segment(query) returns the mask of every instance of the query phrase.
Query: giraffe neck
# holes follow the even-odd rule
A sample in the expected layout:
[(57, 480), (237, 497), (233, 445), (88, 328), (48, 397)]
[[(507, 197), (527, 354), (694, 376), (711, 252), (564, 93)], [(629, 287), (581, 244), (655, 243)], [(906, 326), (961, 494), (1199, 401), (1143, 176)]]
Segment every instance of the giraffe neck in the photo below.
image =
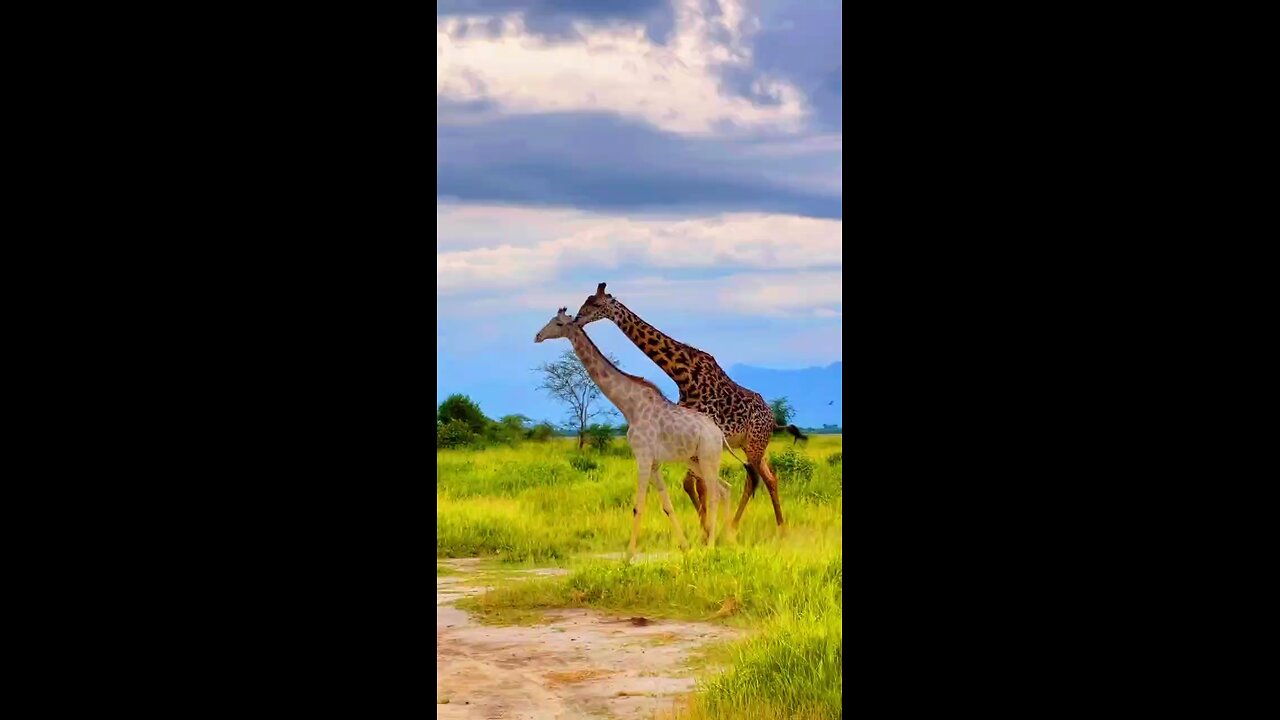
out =
[(689, 367), (695, 354), (701, 353), (697, 349), (677, 341), (655, 328), (619, 302), (614, 302), (615, 310), (612, 319), (622, 332), (643, 352), (661, 368), (663, 372), (675, 381), (680, 391), (681, 397), (685, 396), (692, 383), (692, 379)]
[(640, 384), (614, 366), (595, 345), (581, 328), (574, 326), (568, 336), (575, 351), (587, 372), (606, 397), (631, 423), (643, 400)]

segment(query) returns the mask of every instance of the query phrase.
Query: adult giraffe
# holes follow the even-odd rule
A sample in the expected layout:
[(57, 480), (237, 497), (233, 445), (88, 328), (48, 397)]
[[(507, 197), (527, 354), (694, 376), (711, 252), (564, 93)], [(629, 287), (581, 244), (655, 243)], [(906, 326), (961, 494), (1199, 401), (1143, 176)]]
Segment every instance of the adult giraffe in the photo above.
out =
[[(648, 483), (652, 482), (658, 489), (663, 510), (670, 520), (675, 538), (682, 550), (687, 547), (659, 467), (663, 461), (677, 461), (698, 467), (700, 472), (719, 480), (720, 453), (725, 444), (723, 433), (714, 421), (703, 413), (673, 404), (648, 380), (622, 372), (604, 356), (580, 327), (561, 309), (535, 336), (536, 343), (555, 338), (567, 338), (591, 378), (610, 401), (622, 412), (628, 423), (627, 439), (637, 463), (638, 480), (631, 535), (626, 558), (629, 563), (635, 554)], [(729, 502), (728, 486), (713, 481), (708, 513), (700, 515), (709, 547), (715, 546), (717, 506), (723, 507), (726, 522)]]
[[(723, 432), (728, 446), (745, 448), (747, 480), (731, 526), (735, 531), (746, 506), (762, 477), (770, 495), (777, 525), (781, 529), (784, 521), (777, 490), (777, 480), (765, 457), (767, 446), (774, 432), (783, 428), (776, 424), (772, 410), (760, 394), (743, 387), (730, 379), (710, 354), (675, 340), (653, 327), (605, 291), (606, 283), (599, 283), (595, 294), (588, 297), (575, 316), (574, 323), (581, 327), (600, 319), (609, 319), (643, 352), (677, 383), (680, 397), (678, 405), (700, 411), (713, 419)], [(702, 519), (705, 513), (706, 499), (705, 479), (688, 470), (682, 484)], [(792, 424), (785, 429), (798, 438), (801, 432)]]

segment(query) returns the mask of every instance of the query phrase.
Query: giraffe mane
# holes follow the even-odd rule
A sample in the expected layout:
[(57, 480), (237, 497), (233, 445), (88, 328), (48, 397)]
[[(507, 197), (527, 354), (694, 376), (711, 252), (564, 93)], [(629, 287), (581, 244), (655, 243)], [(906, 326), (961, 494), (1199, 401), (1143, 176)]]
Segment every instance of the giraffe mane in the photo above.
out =
[(660, 396), (665, 397), (656, 384), (649, 380), (643, 377), (629, 374), (619, 370), (619, 372), (634, 381), (647, 386)]

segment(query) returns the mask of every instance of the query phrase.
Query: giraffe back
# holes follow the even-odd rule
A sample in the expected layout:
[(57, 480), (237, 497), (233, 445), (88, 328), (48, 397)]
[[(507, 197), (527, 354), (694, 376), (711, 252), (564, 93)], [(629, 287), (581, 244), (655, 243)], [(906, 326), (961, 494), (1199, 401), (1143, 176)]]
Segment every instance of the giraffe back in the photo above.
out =
[(679, 406), (705, 413), (717, 424), (731, 445), (752, 448), (762, 453), (776, 427), (772, 411), (760, 394), (743, 387), (729, 378), (711, 354), (675, 340), (648, 323), (612, 296), (604, 294), (602, 283), (594, 296), (589, 297), (578, 313), (581, 323), (607, 317), (666, 374), (675, 381), (679, 389)]
[(630, 424), (627, 435), (635, 457), (659, 462), (676, 461), (686, 461), (692, 457), (710, 457), (709, 452), (717, 459), (724, 440), (724, 434), (714, 420), (703, 413), (667, 402), (662, 404), (655, 403), (642, 409), (634, 421)]

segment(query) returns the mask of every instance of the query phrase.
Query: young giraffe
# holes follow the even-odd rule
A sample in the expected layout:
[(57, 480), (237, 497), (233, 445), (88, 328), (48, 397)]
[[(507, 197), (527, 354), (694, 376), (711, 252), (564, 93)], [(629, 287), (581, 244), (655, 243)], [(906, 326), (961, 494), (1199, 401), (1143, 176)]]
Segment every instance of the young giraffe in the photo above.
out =
[[(638, 477), (631, 536), (626, 557), (629, 562), (635, 553), (648, 483), (652, 481), (659, 491), (663, 510), (669, 519), (680, 548), (685, 550), (687, 545), (670, 500), (660, 469), (663, 461), (682, 461), (697, 469), (701, 477), (718, 479), (721, 448), (726, 446), (723, 434), (714, 421), (702, 413), (675, 405), (665, 398), (657, 387), (645, 379), (622, 372), (607, 359), (566, 313), (566, 307), (561, 309), (535, 337), (536, 344), (552, 338), (568, 338), (587, 372), (603, 393), (624, 415), (629, 425), (627, 436), (637, 463)], [(729, 499), (726, 486), (713, 481), (708, 498), (708, 512), (700, 513), (709, 548), (715, 546), (717, 504), (723, 499), (723, 524), (728, 522)]]
[[(700, 411), (713, 419), (721, 428), (730, 447), (745, 447), (747, 480), (730, 529), (736, 530), (749, 499), (754, 495), (759, 479), (763, 478), (771, 498), (777, 526), (783, 529), (784, 521), (777, 490), (777, 480), (765, 457), (766, 448), (774, 432), (783, 428), (777, 425), (772, 410), (760, 394), (745, 388), (730, 379), (710, 354), (675, 340), (659, 331), (604, 291), (606, 283), (599, 283), (595, 294), (588, 297), (576, 315), (574, 323), (580, 327), (603, 318), (611, 319), (627, 337), (677, 383), (680, 395), (679, 405)], [(691, 469), (684, 479), (684, 489), (702, 517), (705, 511), (705, 479)], [(793, 424), (784, 427), (797, 439), (801, 433)]]

